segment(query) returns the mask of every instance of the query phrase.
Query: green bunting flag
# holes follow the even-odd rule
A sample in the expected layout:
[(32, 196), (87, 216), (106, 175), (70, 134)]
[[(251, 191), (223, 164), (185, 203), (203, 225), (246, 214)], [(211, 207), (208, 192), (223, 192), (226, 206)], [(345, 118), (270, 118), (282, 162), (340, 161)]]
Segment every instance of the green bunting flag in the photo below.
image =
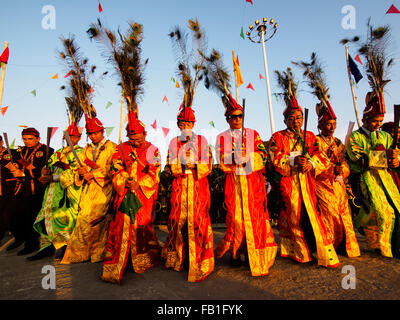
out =
[(32, 93), (36, 98), (36, 90), (33, 90), (29, 93)]
[(15, 138), (14, 138), (11, 144), (10, 149), (14, 149), (15, 142)]
[(114, 128), (115, 127), (108, 127), (104, 128), (106, 129), (106, 136), (109, 137)]
[(241, 38), (245, 39), (244, 34), (243, 27), (241, 27), (241, 31), (240, 36)]
[(112, 104), (110, 101), (108, 101), (106, 107), (107, 110)]
[(210, 121), (209, 124), (213, 127), (215, 128), (214, 122), (212, 121)]

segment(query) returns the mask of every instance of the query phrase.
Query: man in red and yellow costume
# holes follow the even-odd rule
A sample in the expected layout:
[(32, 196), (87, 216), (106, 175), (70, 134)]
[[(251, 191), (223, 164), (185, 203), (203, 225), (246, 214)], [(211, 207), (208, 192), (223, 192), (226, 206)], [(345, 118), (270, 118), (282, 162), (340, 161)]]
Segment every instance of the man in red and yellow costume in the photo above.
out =
[(301, 128), (303, 121), (303, 110), (298, 104), (296, 98), (293, 96), (286, 101), (287, 106), (283, 113), (287, 129), (273, 133), (269, 146), (272, 156), (272, 163), (275, 171), (281, 174), (280, 189), (284, 206), (280, 215), (279, 226), (281, 249), (281, 256), (288, 257), (299, 262), (303, 263), (312, 261), (312, 253), (316, 251), (318, 264), (327, 267), (335, 267), (339, 265), (339, 261), (322, 219), (316, 207), (317, 203), (315, 184), (315, 176), (327, 169), (328, 161), (320, 152), (318, 142), (313, 132), (306, 132), (305, 151), (303, 148), (304, 132)]
[(210, 204), (210, 191), (207, 177), (212, 169), (212, 155), (207, 140), (203, 136), (195, 134), (192, 130), (196, 121), (194, 113), (191, 107), (183, 107), (177, 118), (181, 135), (172, 139), (169, 146), (167, 163), (170, 167), (174, 178), (172, 187), (171, 204), (171, 210), (168, 220), (168, 227), (169, 233), (162, 251), (162, 256), (166, 259), (165, 268), (172, 268), (176, 271), (182, 271), (185, 259), (189, 261), (189, 267), (188, 282), (198, 282), (204, 280), (214, 270), (213, 236), (209, 214)]
[(75, 171), (75, 185), (79, 186), (83, 185), (76, 224), (68, 242), (66, 251), (61, 263), (66, 264), (82, 262), (90, 260), (93, 263), (101, 261), (104, 259), (108, 234), (108, 229), (110, 221), (110, 215), (107, 214), (113, 194), (113, 189), (110, 171), (111, 161), (112, 155), (114, 154), (116, 145), (112, 142), (104, 137), (104, 128), (102, 122), (95, 117), (89, 118), (85, 113), (86, 123), (86, 130), (91, 142), (85, 146), (79, 157), (82, 167), (79, 166)]
[(321, 153), (325, 155), (329, 161), (326, 171), (320, 173), (316, 178), (316, 189), (318, 201), (318, 207), (330, 238), (336, 250), (341, 243), (344, 244), (349, 257), (355, 257), (360, 256), (360, 250), (354, 230), (352, 220), (352, 216), (349, 204), (345, 182), (350, 173), (349, 165), (344, 158), (344, 145), (339, 139), (333, 136), (336, 126), (336, 116), (328, 100), (327, 107), (323, 107), (322, 102), (317, 105), (318, 125), (320, 132), (317, 138)]
[(134, 112), (130, 110), (128, 118), (127, 135), (130, 140), (119, 145), (112, 158), (111, 172), (113, 176), (112, 182), (116, 195), (114, 206), (115, 215), (110, 224), (106, 256), (104, 260), (102, 280), (121, 284), (124, 270), (128, 261), (130, 252), (130, 261), (136, 273), (141, 273), (158, 264), (160, 249), (154, 228), (154, 219), (152, 213), (155, 207), (158, 189), (160, 166), (160, 156), (158, 148), (145, 140), (146, 136), (145, 125), (137, 119)]
[(225, 116), (230, 128), (216, 137), (216, 155), (219, 160), (220, 167), (224, 172), (226, 177), (225, 188), (225, 200), (227, 208), (226, 226), (227, 226), (226, 234), (216, 248), (216, 257), (221, 258), (228, 250), (231, 254), (231, 265), (240, 267), (241, 261), (240, 256), (244, 255), (248, 260), (252, 275), (257, 276), (267, 275), (275, 260), (277, 249), (269, 219), (267, 204), (267, 197), (263, 173), (265, 168), (266, 150), (258, 133), (254, 130), (247, 128), (242, 128), (243, 114), (243, 108), (229, 95), (223, 98), (223, 102), (226, 108)]

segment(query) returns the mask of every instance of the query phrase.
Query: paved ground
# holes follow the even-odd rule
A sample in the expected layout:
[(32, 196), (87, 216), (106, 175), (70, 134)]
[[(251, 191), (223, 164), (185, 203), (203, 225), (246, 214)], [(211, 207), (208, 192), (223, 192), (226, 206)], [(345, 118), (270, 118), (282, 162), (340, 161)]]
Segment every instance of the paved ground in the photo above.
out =
[[(264, 277), (252, 277), (249, 269), (243, 266), (237, 269), (230, 268), (228, 255), (216, 261), (215, 271), (202, 283), (187, 283), (187, 272), (177, 272), (165, 269), (162, 264), (139, 275), (128, 271), (124, 276), (124, 282), (122, 286), (103, 282), (100, 278), (102, 264), (83, 263), (71, 265), (60, 265), (59, 261), (52, 258), (46, 258), (39, 261), (29, 262), (23, 257), (16, 255), (18, 249), (7, 253), (4, 248), (9, 237), (0, 243), (0, 299), (5, 300), (79, 299), (158, 300), (269, 300), (281, 299), (296, 300), (302, 299), (311, 300), (334, 300), (371, 299), (400, 300), (400, 260), (385, 258), (367, 248), (364, 237), (357, 235), (363, 256), (351, 259), (340, 255), (341, 267), (330, 269), (311, 264), (300, 264), (278, 255), (269, 275)], [(56, 273), (56, 289), (46, 289), (42, 288), (42, 279), (47, 275), (42, 273), (42, 268), (47, 265), (55, 266)], [(355, 268), (356, 288), (345, 290), (342, 286), (342, 280), (348, 274), (342, 273), (342, 268), (348, 264)], [(217, 244), (226, 230), (221, 228), (214, 228), (214, 240)], [(166, 232), (162, 230), (157, 230), (160, 242), (165, 240)], [(275, 238), (279, 240), (276, 229)]]

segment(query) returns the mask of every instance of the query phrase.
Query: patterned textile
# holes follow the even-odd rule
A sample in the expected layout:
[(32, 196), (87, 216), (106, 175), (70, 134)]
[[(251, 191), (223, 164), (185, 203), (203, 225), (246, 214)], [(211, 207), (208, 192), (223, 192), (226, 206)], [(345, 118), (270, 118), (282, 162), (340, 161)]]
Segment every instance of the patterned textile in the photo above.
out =
[[(225, 190), (225, 200), (227, 207), (226, 223), (227, 227), (226, 234), (216, 248), (216, 257), (222, 257), (228, 250), (235, 260), (247, 252), (252, 276), (259, 276), (267, 275), (275, 260), (277, 249), (269, 219), (265, 183), (265, 179), (262, 173), (265, 169), (266, 151), (263, 143), (258, 133), (251, 129), (245, 128), (243, 134), (243, 141), (239, 130), (232, 131), (228, 130), (217, 136), (216, 147), (216, 153), (220, 163), (220, 167), (226, 175)], [(236, 164), (234, 154), (235, 150), (241, 150), (243, 154), (249, 156), (249, 161), (243, 165)]]
[[(176, 271), (182, 271), (185, 258), (189, 260), (188, 282), (198, 282), (206, 279), (209, 274), (214, 270), (213, 235), (209, 213), (210, 205), (210, 191), (207, 177), (212, 169), (212, 154), (206, 139), (202, 136), (193, 134), (191, 139), (187, 142), (180, 141), (178, 136), (172, 140), (169, 146), (167, 162), (170, 166), (174, 178), (172, 187), (171, 204), (171, 211), (167, 222), (169, 234), (162, 250), (162, 257), (166, 260), (165, 264), (166, 268), (172, 268)], [(195, 169), (189, 169), (185, 168), (187, 149), (192, 153), (191, 163), (195, 164)], [(189, 258), (185, 256), (185, 242), (188, 247)]]
[(279, 228), (281, 243), (281, 256), (290, 258), (303, 263), (311, 261), (309, 246), (315, 243), (308, 243), (301, 225), (301, 221), (309, 219), (313, 234), (316, 247), (318, 264), (327, 267), (335, 267), (339, 265), (339, 261), (332, 243), (328, 235), (326, 228), (316, 207), (317, 202), (315, 177), (326, 170), (329, 162), (324, 155), (320, 153), (318, 141), (312, 132), (307, 132), (306, 137), (306, 155), (314, 163), (314, 169), (305, 174), (298, 171), (297, 167), (293, 163), (295, 156), (303, 153), (303, 130), (300, 136), (288, 130), (283, 130), (273, 134), (269, 146), (272, 156), (272, 162), (275, 169), (281, 176), (280, 185), (280, 189), (284, 206), (281, 212), (279, 222)]
[[(119, 145), (112, 158), (111, 174), (113, 175), (113, 185), (116, 192), (116, 197), (114, 203), (114, 208), (115, 216), (110, 224), (106, 255), (103, 264), (102, 280), (122, 284), (123, 272), (128, 262), (130, 252), (132, 266), (135, 272), (141, 273), (154, 266), (158, 263), (160, 250), (153, 224), (154, 220), (152, 213), (156, 203), (159, 179), (160, 165), (160, 157), (158, 149), (150, 143), (145, 141), (141, 147), (137, 148), (133, 148), (128, 141), (123, 144), (123, 150), (127, 163), (128, 170), (125, 170), (123, 163), (123, 158)], [(139, 184), (139, 188), (134, 192), (141, 204), (140, 209), (133, 216), (122, 212), (120, 205), (128, 193), (125, 185), (128, 178), (131, 178)]]
[[(79, 207), (78, 216), (75, 227), (68, 243), (64, 257), (61, 263), (66, 264), (88, 261), (89, 260), (93, 263), (104, 260), (108, 235), (108, 230), (111, 216), (107, 213), (113, 194), (113, 189), (110, 170), (112, 155), (114, 154), (116, 145), (112, 142), (105, 139), (96, 146), (89, 144), (85, 147), (79, 157), (82, 164), (94, 162), (96, 166), (92, 168), (88, 166), (88, 170), (93, 173), (94, 178), (87, 183), (81, 178), (75, 169), (75, 186), (83, 186)], [(92, 223), (100, 218), (104, 218), (101, 222), (92, 227)]]
[[(360, 251), (356, 236), (353, 227), (351, 211), (349, 206), (347, 193), (346, 189), (345, 180), (350, 174), (350, 170), (347, 161), (343, 160), (341, 164), (343, 168), (343, 176), (338, 179), (334, 172), (335, 164), (340, 162), (344, 147), (341, 141), (337, 138), (325, 138), (319, 135), (317, 139), (321, 151), (329, 160), (327, 170), (323, 172), (316, 177), (316, 189), (318, 201), (318, 208), (320, 211), (329, 236), (335, 248), (344, 240), (346, 244), (346, 250), (349, 257), (356, 257), (360, 255)], [(342, 238), (345, 233), (345, 239)]]

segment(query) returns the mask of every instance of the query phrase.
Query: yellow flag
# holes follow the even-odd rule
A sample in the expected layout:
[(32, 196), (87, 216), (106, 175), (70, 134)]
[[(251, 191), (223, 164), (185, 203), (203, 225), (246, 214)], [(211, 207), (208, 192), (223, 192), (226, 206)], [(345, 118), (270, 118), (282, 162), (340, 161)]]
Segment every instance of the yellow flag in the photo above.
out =
[(58, 74), (59, 73), (55, 74), (52, 78), (53, 79), (58, 79)]
[(238, 85), (239, 86), (241, 86), (243, 84), (243, 80), (239, 66), (239, 64), (238, 57), (235, 57), (234, 50), (232, 50), (233, 63), (234, 67), (235, 78)]

